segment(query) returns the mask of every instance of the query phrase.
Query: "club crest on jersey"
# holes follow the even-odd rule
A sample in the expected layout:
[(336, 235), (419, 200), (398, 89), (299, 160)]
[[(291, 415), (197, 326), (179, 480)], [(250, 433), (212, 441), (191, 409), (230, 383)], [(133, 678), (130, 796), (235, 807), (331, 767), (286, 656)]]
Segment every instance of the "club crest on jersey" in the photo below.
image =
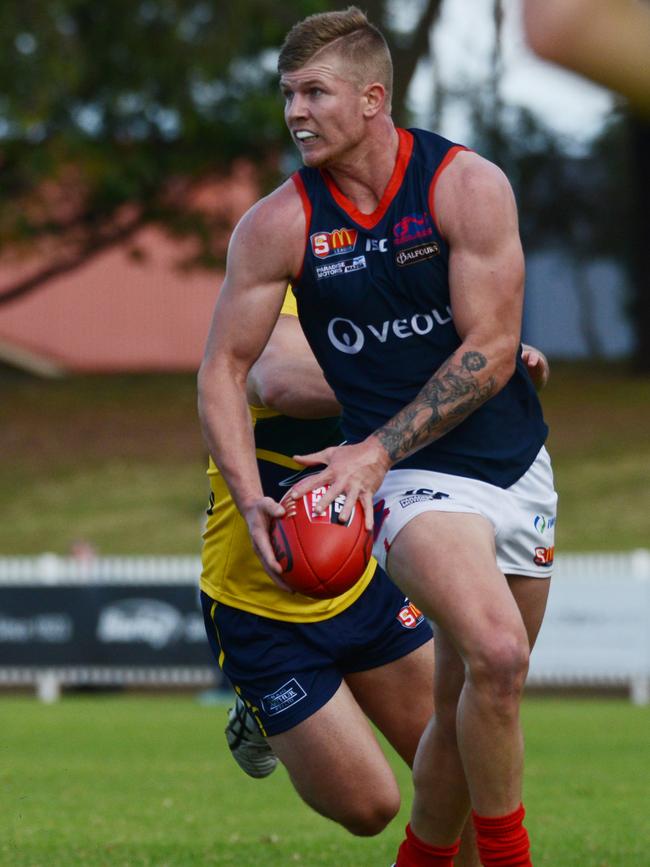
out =
[(431, 236), (434, 232), (429, 215), (425, 213), (407, 215), (404, 217), (393, 226), (393, 238), (395, 245), (402, 245), (413, 241)]
[(397, 615), (397, 619), (404, 628), (409, 629), (414, 629), (424, 620), (424, 616), (420, 610), (411, 602), (405, 598), (404, 603)]
[(329, 232), (316, 232), (310, 236), (311, 247), (314, 255), (320, 259), (324, 259), (333, 256), (350, 253), (355, 249), (358, 236), (357, 230), (348, 228), (340, 228)]

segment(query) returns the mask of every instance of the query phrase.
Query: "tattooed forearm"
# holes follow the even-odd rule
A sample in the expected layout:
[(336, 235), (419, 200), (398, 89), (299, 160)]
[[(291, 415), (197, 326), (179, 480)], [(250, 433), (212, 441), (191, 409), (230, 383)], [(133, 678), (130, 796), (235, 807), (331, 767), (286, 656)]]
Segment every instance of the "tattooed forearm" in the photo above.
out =
[(409, 404), (375, 434), (386, 450), (392, 462), (398, 461), (443, 435), (458, 424), (498, 390), (495, 378), (482, 373), (488, 362), (482, 352), (470, 351), (464, 353), (459, 363), (453, 356), (438, 369), (413, 401)]

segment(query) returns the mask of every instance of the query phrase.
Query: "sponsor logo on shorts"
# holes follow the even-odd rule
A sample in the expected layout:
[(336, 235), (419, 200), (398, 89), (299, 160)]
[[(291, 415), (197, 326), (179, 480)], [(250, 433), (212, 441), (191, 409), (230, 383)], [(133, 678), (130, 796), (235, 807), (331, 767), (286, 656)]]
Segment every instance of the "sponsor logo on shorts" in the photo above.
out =
[(352, 252), (356, 245), (358, 234), (357, 229), (341, 228), (328, 232), (319, 232), (312, 234), (310, 238), (312, 250), (315, 256), (321, 259)]
[(262, 699), (262, 706), (265, 712), (270, 716), (276, 715), (288, 709), (306, 697), (307, 693), (295, 678), (292, 678), (272, 693), (265, 695)]
[(419, 502), (445, 499), (451, 496), (447, 493), (425, 488), (420, 488), (404, 491), (399, 503), (402, 508), (406, 508)]
[(393, 240), (396, 245), (402, 245), (423, 238), (430, 237), (433, 233), (433, 228), (428, 213), (420, 213), (405, 216), (393, 226)]
[(543, 534), (547, 530), (551, 530), (555, 525), (556, 519), (555, 517), (547, 518), (541, 515), (536, 515), (533, 522), (534, 526), (538, 533)]
[(367, 268), (366, 257), (362, 255), (350, 259), (342, 260), (328, 264), (316, 266), (316, 276), (318, 280), (350, 273)]
[(547, 548), (543, 547), (535, 547), (534, 563), (541, 566), (550, 567), (553, 563), (554, 559), (555, 545)]
[(397, 620), (400, 622), (401, 626), (407, 629), (414, 629), (421, 623), (424, 621), (424, 616), (420, 610), (411, 602), (405, 598), (403, 607), (400, 610), (397, 615)]
[(403, 249), (396, 253), (395, 257), (395, 261), (399, 268), (415, 264), (419, 262), (431, 259), (440, 254), (440, 248), (437, 242), (429, 242), (415, 246)]

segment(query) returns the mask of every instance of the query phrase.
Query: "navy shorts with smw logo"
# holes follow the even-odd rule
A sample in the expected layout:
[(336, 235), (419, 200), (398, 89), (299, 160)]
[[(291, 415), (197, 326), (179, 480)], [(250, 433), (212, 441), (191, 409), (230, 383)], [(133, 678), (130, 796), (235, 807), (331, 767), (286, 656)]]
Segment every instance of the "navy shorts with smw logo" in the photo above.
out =
[(263, 734), (274, 735), (289, 730), (312, 715), (329, 701), (337, 690), (346, 674), (372, 669), (402, 658), (428, 641), (433, 636), (428, 622), (379, 567), (365, 591), (348, 609), (329, 619), (313, 623), (293, 623), (267, 618), (222, 604), (214, 606), (214, 621), (210, 613), (214, 603), (205, 593), (201, 593), (204, 618), (209, 642), (216, 659), (222, 658), (222, 669), (237, 691), (252, 709)]

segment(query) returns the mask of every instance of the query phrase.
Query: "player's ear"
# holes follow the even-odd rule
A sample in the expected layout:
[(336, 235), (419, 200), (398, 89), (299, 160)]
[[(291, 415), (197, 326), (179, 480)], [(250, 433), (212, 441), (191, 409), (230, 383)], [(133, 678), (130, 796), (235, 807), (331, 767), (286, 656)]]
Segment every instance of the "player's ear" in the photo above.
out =
[(365, 86), (362, 93), (363, 103), (363, 113), (365, 118), (372, 118), (384, 108), (386, 100), (386, 89), (380, 82), (375, 82)]

